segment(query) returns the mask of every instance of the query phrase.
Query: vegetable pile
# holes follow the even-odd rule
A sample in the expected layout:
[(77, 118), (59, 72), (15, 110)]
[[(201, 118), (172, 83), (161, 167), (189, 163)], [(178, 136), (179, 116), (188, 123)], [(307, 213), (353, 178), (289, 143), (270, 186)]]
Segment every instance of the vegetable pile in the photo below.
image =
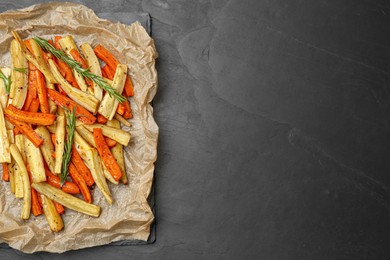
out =
[(78, 48), (72, 36), (57, 36), (52, 40), (46, 40), (40, 37), (33, 37), (22, 41), (17, 32), (12, 31), (14, 38), (11, 43), (10, 50), (12, 61), (10, 68), (0, 68), (0, 162), (3, 168), (2, 180), (9, 183), (11, 191), (16, 198), (24, 199), (21, 214), (21, 219), (29, 219), (31, 214), (37, 216), (44, 214), (51, 230), (58, 233), (65, 227), (61, 216), (67, 208), (97, 218), (100, 214), (100, 206), (93, 204), (91, 189), (96, 185), (110, 205), (113, 201), (107, 181), (116, 184), (128, 182), (125, 168), (123, 148), (129, 144), (131, 134), (121, 129), (121, 125), (131, 126), (127, 119), (133, 118), (129, 98), (134, 95), (133, 85), (128, 73), (127, 65), (121, 63), (105, 48), (99, 44), (93, 48), (90, 44), (84, 43)]

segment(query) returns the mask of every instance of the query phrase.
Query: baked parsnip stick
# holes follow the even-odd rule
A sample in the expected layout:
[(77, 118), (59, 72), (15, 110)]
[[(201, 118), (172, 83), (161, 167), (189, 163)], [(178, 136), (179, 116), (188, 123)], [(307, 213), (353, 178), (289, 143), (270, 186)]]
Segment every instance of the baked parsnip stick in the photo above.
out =
[(31, 207), (31, 190), (29, 178), (27, 170), (22, 157), (16, 145), (15, 144), (11, 144), (10, 149), (13, 158), (14, 158), (15, 162), (20, 170), (21, 175), (23, 183), (23, 194), (24, 192), (23, 200), (23, 204), (21, 216), (22, 219), (28, 219), (30, 215)]
[(54, 172), (56, 163), (55, 160), (52, 155), (55, 151), (54, 146), (51, 140), (51, 135), (47, 128), (43, 126), (38, 126), (35, 130), (43, 140), (43, 142), (40, 148), (42, 154), (48, 167), (51, 172)]
[(131, 137), (130, 133), (127, 132), (123, 130), (112, 127), (106, 125), (98, 124), (94, 124), (90, 125), (82, 125), (91, 132), (93, 132), (93, 129), (96, 128), (101, 128), (104, 136), (106, 136), (112, 139), (125, 146), (127, 146), (129, 142)]
[[(104, 96), (102, 101), (99, 106), (98, 112), (105, 117), (110, 120), (114, 117), (117, 108), (119, 103), (117, 99), (108, 93), (107, 92)], [(117, 93), (122, 93), (126, 79), (127, 75), (127, 65), (122, 64), (118, 64), (115, 75), (113, 80), (112, 87)]]
[(97, 217), (100, 215), (100, 207), (96, 205), (87, 203), (80, 199), (66, 193), (61, 190), (50, 185), (46, 183), (33, 183), (32, 186), (37, 191), (51, 199), (61, 204), (65, 207), (73, 210), (90, 216)]
[(30, 167), (30, 170), (33, 182), (42, 182), (46, 181), (46, 177), (45, 172), (42, 155), (40, 149), (33, 144), (28, 138), (25, 138), (25, 148), (27, 159), (27, 161)]
[(50, 228), (53, 232), (58, 232), (62, 230), (64, 226), (64, 224), (62, 218), (58, 212), (53, 201), (46, 196), (42, 194), (41, 193), (42, 209)]

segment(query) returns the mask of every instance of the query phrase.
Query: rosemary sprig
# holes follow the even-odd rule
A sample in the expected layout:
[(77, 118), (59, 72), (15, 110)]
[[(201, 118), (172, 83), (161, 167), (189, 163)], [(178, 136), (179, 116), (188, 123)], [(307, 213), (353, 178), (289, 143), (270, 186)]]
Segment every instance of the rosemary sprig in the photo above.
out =
[(13, 68), (13, 70), (21, 73), (27, 73), (27, 68)]
[(9, 75), (8, 77), (4, 75), (2, 71), (0, 69), (0, 78), (3, 80), (5, 88), (7, 94), (9, 94), (11, 85), (11, 78)]
[(74, 135), (76, 122), (76, 105), (72, 111), (65, 109), (66, 120), (67, 124), (66, 126), (67, 138), (65, 145), (60, 177), (61, 186), (64, 184), (68, 175), (68, 168), (71, 158)]
[(90, 72), (89, 69), (82, 68), (81, 64), (70, 57), (62, 50), (58, 50), (51, 45), (48, 41), (38, 36), (32, 38), (41, 46), (41, 48), (53, 54), (54, 56), (63, 61), (71, 68), (73, 69), (84, 77), (89, 79), (96, 83), (100, 87), (104, 90), (111, 96), (115, 97), (120, 103), (127, 99), (120, 94), (116, 92), (103, 78), (97, 75)]

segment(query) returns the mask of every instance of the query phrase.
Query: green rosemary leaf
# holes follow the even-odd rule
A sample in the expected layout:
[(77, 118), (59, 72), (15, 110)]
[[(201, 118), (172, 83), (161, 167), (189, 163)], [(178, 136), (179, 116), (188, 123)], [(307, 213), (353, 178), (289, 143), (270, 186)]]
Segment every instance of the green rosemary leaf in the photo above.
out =
[(12, 69), (21, 73), (27, 73), (27, 68), (14, 68)]
[(0, 69), (0, 78), (3, 80), (5, 88), (7, 94), (9, 94), (11, 85), (11, 78), (9, 75), (8, 77), (4, 75), (2, 71)]
[(67, 109), (65, 109), (66, 120), (67, 124), (66, 127), (67, 137), (64, 149), (64, 153), (63, 158), (61, 171), (60, 178), (61, 185), (63, 185), (65, 182), (68, 175), (68, 168), (71, 158), (72, 152), (72, 148), (74, 136), (76, 121), (76, 105), (73, 110), (74, 111), (71, 111)]

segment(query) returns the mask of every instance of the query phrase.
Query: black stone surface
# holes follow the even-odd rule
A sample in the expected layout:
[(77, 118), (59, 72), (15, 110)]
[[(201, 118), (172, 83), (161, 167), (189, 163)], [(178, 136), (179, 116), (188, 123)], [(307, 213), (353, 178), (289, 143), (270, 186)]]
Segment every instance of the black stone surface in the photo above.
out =
[[(156, 242), (150, 245), (130, 246), (105, 246), (69, 252), (60, 255), (44, 253), (25, 255), (11, 249), (0, 249), (0, 259), (93, 259), (390, 259), (390, 159), (390, 5), (388, 1), (349, 1), (329, 0), (317, 1), (261, 0), (135, 1), (87, 1), (81, 2), (99, 13), (118, 13), (117, 20), (126, 12), (150, 13), (153, 34), (158, 51), (159, 90), (154, 103), (154, 114), (160, 129), (158, 160), (156, 164)], [(0, 11), (27, 6), (36, 1), (0, 1)]]

